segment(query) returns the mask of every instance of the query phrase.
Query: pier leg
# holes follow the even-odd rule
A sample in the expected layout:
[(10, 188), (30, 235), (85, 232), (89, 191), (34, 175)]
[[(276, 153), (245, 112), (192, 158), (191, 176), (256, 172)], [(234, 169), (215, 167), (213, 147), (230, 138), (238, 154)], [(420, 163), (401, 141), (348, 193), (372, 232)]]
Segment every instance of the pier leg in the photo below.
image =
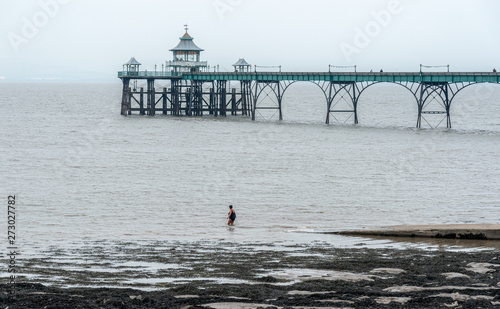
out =
[[(422, 128), (422, 119), (432, 128), (437, 128), (444, 120), (446, 117), (446, 124), (447, 128), (451, 128), (451, 118), (450, 109), (452, 100), (449, 94), (451, 92), (453, 98), (453, 91), (447, 82), (426, 82), (420, 84), (420, 96), (418, 100), (418, 105), (417, 128)], [(444, 115), (444, 118), (434, 127), (423, 115)]]
[(154, 83), (154, 79), (149, 79), (147, 80), (148, 84), (148, 90), (147, 88), (148, 94), (147, 100), (148, 108), (148, 113), (150, 116), (154, 116), (155, 114), (156, 103), (155, 88)]
[(128, 114), (129, 115), (133, 114), (132, 113), (131, 107), (132, 99), (132, 90), (129, 86), (128, 91), (127, 98)]
[(356, 83), (354, 83), (352, 84), (353, 92), (353, 99), (352, 97), (353, 103), (353, 108), (354, 120), (354, 124), (357, 125), (358, 123), (357, 105), (358, 99), (356, 91)]
[(209, 114), (211, 115), (215, 115), (215, 110), (214, 112), (215, 106), (215, 100), (214, 89), (212, 88), (210, 88), (209, 93)]
[(422, 112), (424, 101), (424, 96), (425, 88), (424, 84), (420, 84), (420, 96), (418, 102), (418, 108), (417, 123), (416, 128), (420, 129), (421, 127)]
[(186, 96), (186, 110), (185, 112), (187, 116), (192, 116), (192, 97), (193, 91), (192, 86), (187, 89), (185, 94)]
[(150, 91), (151, 93), (149, 79), (147, 83), (146, 98), (147, 105), (146, 109), (146, 113), (147, 115), (151, 115), (151, 96)]
[(247, 102), (246, 97), (246, 84), (242, 82), (240, 83), (241, 95), (241, 111), (242, 115), (246, 115)]
[[(368, 87), (375, 82), (359, 82), (349, 81), (345, 82), (341, 81), (330, 81), (329, 83), (319, 87), (323, 89), (327, 105), (327, 114), (325, 123), (329, 125), (332, 118), (340, 123), (345, 123), (351, 118), (350, 113), (354, 119), (354, 123), (356, 126), (359, 122), (358, 113), (358, 101), (361, 93)], [(333, 114), (347, 114), (348, 116), (343, 118), (346, 120), (343, 122), (338, 119)]]
[(217, 81), (217, 92), (219, 107), (218, 107), (220, 115), (221, 116), (226, 116), (227, 102), (226, 82), (227, 81)]
[(140, 107), (140, 115), (145, 115), (144, 104), (144, 89), (142, 86), (140, 89), (140, 99), (139, 103)]
[(252, 121), (255, 121), (256, 117), (256, 108), (258, 97), (258, 90), (259, 82), (257, 81), (255, 81), (255, 91), (253, 96), (252, 113)]
[(251, 82), (248, 82), (246, 86), (246, 90), (247, 108), (247, 115), (250, 115), (253, 107), (254, 106), (253, 101), (252, 90), (251, 86)]
[(172, 81), (171, 84), (171, 106), (172, 104), (171, 111), (172, 115), (179, 115), (179, 95), (178, 82), (176, 81)]
[(121, 110), (121, 115), (127, 115), (129, 110), (128, 104), (129, 88), (130, 79), (126, 78), (124, 78), (122, 79), (123, 85), (122, 97)]
[(198, 114), (197, 97), (197, 93), (196, 86), (197, 86), (195, 82), (192, 82), (190, 89), (190, 105), (191, 109), (190, 116), (197, 116)]
[(277, 97), (278, 101), (279, 115), (279, 120), (281, 121), (283, 120), (282, 109), (282, 97), (283, 95), (281, 91), (281, 82), (278, 82), (277, 89), (278, 87)]
[(236, 90), (237, 89), (233, 88), (231, 97), (232, 103), (231, 108), (232, 106), (231, 114), (233, 115), (237, 115), (237, 107), (236, 94)]
[(447, 83), (444, 89), (445, 95), (445, 101), (444, 103), (446, 111), (447, 123), (447, 128), (451, 128), (451, 117), (450, 112), (451, 102), (449, 99), (449, 94), (448, 92), (449, 86)]
[(330, 122), (330, 114), (331, 106), (333, 99), (332, 94), (333, 84), (331, 81), (328, 86), (329, 90), (328, 91), (329, 93), (327, 99), (327, 114), (325, 123), (328, 125)]
[(163, 88), (162, 100), (163, 106), (163, 115), (167, 115), (167, 88)]
[(194, 89), (195, 91), (195, 97), (196, 111), (196, 115), (201, 116), (203, 116), (203, 83), (201, 82), (197, 82)]
[(192, 97), (193, 110), (193, 114), (194, 116), (198, 116), (200, 115), (199, 102), (198, 97), (199, 99), (198, 90), (198, 84), (197, 82), (193, 82), (194, 84), (192, 88), (192, 92), (193, 98)]
[(220, 115), (222, 116), (227, 117), (227, 95), (226, 82), (223, 82), (222, 85), (223, 85), (222, 92), (221, 103), (221, 107), (223, 114)]

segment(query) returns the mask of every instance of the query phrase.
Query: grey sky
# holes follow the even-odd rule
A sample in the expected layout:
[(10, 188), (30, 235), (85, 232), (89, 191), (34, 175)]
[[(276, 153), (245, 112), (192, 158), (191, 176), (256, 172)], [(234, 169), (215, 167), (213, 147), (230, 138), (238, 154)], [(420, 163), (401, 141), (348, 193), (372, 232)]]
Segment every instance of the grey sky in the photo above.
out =
[(453, 71), (490, 71), (495, 67), (500, 70), (500, 17), (500, 0), (362, 0), (346, 1), (328, 0), (288, 1), (266, 0), (184, 0), (180, 1), (150, 0), (137, 1), (69, 0), (0, 0), (1, 44), (0, 76), (5, 76), (9, 79), (28, 79), (39, 77), (95, 79), (113, 79), (124, 63), (133, 55), (143, 64), (143, 69), (154, 70), (154, 66), (172, 58), (170, 50), (176, 45), (184, 32), (183, 25), (189, 23), (189, 32), (195, 39), (195, 43), (203, 49), (202, 58), (212, 65), (220, 65), (222, 70), (231, 70), (231, 65), (242, 56), (253, 65), (282, 65), (284, 71), (328, 71), (328, 65), (358, 65), (358, 70), (417, 71), (419, 64), (450, 64)]

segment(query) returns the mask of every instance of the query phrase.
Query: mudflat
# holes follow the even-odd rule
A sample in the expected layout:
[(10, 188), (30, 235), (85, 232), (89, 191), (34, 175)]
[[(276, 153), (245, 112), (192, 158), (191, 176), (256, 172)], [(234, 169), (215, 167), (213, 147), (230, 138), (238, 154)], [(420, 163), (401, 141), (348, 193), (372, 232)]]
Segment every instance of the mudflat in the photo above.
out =
[[(3, 307), (16, 308), (216, 308), (221, 309), (258, 308), (500, 308), (500, 251), (496, 249), (464, 250), (405, 248), (337, 248), (333, 246), (320, 244), (284, 246), (225, 244), (224, 246), (198, 243), (184, 243), (164, 251), (157, 248), (138, 248), (123, 259), (136, 256), (146, 263), (158, 263), (166, 260), (183, 266), (147, 274), (136, 271), (120, 271), (119, 267), (108, 273), (101, 270), (96, 274), (91, 267), (83, 272), (44, 264), (47, 259), (25, 258), (25, 271), (33, 276), (20, 277), (15, 284), (0, 284), (0, 303)], [(42, 272), (50, 268), (50, 275), (41, 285)]]

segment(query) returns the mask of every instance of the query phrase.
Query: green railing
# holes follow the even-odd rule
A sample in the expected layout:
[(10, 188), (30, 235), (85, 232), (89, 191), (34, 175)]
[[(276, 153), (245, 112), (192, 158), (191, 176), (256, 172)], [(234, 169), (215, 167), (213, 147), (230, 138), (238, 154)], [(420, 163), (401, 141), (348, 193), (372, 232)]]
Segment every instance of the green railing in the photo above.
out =
[(467, 82), (500, 83), (500, 74), (488, 72), (460, 72), (452, 73), (390, 72), (293, 72), (260, 72), (238, 73), (187, 73), (183, 75), (183, 79), (207, 81), (218, 80), (226, 80), (247, 81), (251, 80), (258, 81), (320, 81), (343, 82), (446, 82), (450, 83)]
[(334, 72), (195, 72), (191, 73), (185, 72), (171, 72), (145, 71), (133, 72), (123, 71), (118, 73), (118, 77), (123, 78), (136, 78), (140, 79), (155, 78), (182, 78), (186, 80), (213, 81), (219, 80), (248, 81), (320, 81), (343, 82), (367, 82), (371, 81), (376, 82), (446, 82), (450, 83), (469, 82), (496, 83), (500, 83), (500, 74), (496, 72), (452, 72), (448, 73), (436, 72)]
[(158, 71), (141, 71), (137, 72), (125, 71), (122, 71), (118, 72), (118, 77), (136, 77), (140, 78), (155, 77), (182, 77), (182, 73), (172, 72), (168, 72), (162, 71), (164, 72)]

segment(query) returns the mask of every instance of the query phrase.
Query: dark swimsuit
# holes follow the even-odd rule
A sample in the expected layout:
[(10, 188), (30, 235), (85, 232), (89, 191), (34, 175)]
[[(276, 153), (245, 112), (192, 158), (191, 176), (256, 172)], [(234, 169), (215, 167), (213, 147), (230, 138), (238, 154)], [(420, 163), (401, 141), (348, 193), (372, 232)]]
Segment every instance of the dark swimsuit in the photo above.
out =
[(236, 217), (236, 215), (234, 211), (231, 213), (231, 212), (227, 214), (231, 214), (230, 215), (229, 219), (234, 221)]

